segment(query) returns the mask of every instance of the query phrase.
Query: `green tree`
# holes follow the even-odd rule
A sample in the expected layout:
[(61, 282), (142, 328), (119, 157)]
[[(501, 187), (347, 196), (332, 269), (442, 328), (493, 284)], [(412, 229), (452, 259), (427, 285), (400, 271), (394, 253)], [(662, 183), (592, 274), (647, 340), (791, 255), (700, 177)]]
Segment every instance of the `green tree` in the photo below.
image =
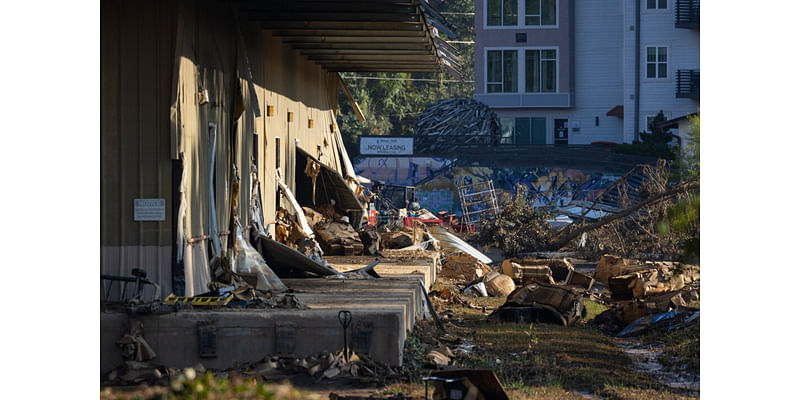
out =
[(365, 121), (359, 122), (344, 94), (340, 93), (339, 98), (340, 111), (338, 121), (345, 145), (350, 156), (358, 155), (358, 137), (362, 135), (378, 135), (409, 136), (413, 134), (417, 116), (429, 105), (446, 98), (457, 97), (471, 98), (474, 93), (474, 40), (473, 20), (474, 0), (451, 0), (442, 3), (438, 8), (455, 28), (454, 33), (458, 36), (446, 40), (471, 43), (452, 43), (460, 53), (461, 80), (449, 74), (425, 73), (343, 73), (342, 76), (365, 115)]

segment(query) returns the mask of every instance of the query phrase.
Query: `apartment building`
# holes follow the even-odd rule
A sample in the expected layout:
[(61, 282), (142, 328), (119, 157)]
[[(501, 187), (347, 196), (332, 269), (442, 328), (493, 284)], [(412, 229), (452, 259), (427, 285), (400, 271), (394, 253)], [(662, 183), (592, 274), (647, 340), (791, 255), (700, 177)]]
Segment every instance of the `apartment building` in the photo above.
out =
[(588, 144), (596, 142), (631, 142), (638, 137), (637, 132), (648, 130), (648, 123), (662, 109), (667, 119), (674, 119), (697, 111), (699, 107), (699, 0), (475, 0), (475, 98), (487, 104), (500, 117), (502, 125), (501, 144)]

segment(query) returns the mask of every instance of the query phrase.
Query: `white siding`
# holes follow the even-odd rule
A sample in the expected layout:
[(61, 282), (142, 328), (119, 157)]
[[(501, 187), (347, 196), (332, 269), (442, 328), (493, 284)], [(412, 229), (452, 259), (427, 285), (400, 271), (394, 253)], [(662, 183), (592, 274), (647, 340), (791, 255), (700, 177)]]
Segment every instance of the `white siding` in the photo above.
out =
[[(569, 143), (574, 144), (586, 144), (597, 141), (630, 142), (635, 139), (636, 47), (636, 1), (641, 2), (640, 77), (639, 132), (647, 129), (647, 118), (663, 110), (668, 120), (698, 111), (699, 100), (675, 98), (675, 74), (677, 69), (700, 69), (699, 31), (674, 28), (674, 0), (669, 0), (667, 10), (646, 10), (646, 0), (574, 0), (574, 50), (575, 76), (574, 86), (575, 108), (539, 108), (493, 109), (501, 117), (547, 117), (547, 143), (553, 143), (553, 118), (566, 118), (570, 120)], [(668, 70), (666, 79), (646, 79), (646, 46), (668, 46)], [(476, 40), (476, 96), (484, 91), (483, 60), (484, 44), (479, 36)], [(606, 116), (607, 112), (617, 105), (624, 105), (624, 119)], [(580, 122), (580, 132), (572, 131), (574, 121)], [(483, 1), (476, 0), (476, 11), (483, 6)], [(599, 117), (599, 125), (595, 127), (595, 117)], [(476, 23), (481, 23), (476, 14)], [(515, 46), (512, 41), (507, 46)]]
[[(575, 132), (571, 129), (569, 135), (570, 143), (581, 144), (588, 144), (595, 141), (609, 141), (618, 142), (622, 141), (623, 120), (618, 117), (605, 116), (607, 112), (617, 105), (622, 105), (623, 89), (622, 58), (623, 45), (622, 40), (623, 31), (620, 27), (624, 19), (620, 1), (603, 2), (592, 0), (575, 0), (575, 85), (576, 107), (570, 114), (570, 128), (574, 120), (580, 122), (580, 132)], [(595, 127), (595, 117), (599, 117), (599, 125)]]

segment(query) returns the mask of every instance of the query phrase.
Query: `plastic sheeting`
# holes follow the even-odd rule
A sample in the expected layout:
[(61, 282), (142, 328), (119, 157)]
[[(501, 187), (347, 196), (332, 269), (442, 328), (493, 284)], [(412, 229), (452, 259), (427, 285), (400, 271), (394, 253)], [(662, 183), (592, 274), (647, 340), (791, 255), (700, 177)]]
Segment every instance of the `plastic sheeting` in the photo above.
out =
[(240, 226), (237, 223), (236, 232), (236, 246), (237, 250), (235, 260), (236, 273), (243, 276), (248, 276), (255, 277), (257, 281), (256, 288), (263, 291), (278, 292), (284, 292), (288, 289), (285, 285), (269, 267), (266, 262), (256, 250), (245, 240)]

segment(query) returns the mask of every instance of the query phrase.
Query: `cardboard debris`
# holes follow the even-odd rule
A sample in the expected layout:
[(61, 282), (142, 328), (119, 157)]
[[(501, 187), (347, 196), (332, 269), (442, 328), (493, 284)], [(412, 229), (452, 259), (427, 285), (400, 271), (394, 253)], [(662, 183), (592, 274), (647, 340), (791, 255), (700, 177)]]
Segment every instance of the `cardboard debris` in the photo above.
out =
[(482, 277), (491, 271), (490, 267), (471, 256), (467, 254), (459, 254), (446, 257), (440, 276), (464, 282), (469, 282)]
[(608, 287), (612, 294), (612, 299), (617, 300), (641, 299), (680, 290), (687, 285), (699, 279), (699, 267), (690, 265), (680, 265), (664, 262), (659, 262), (633, 266), (625, 266), (624, 269), (635, 269), (636, 272), (613, 276), (608, 278)]
[(597, 281), (607, 284), (610, 277), (633, 272), (641, 268), (632, 267), (634, 268), (626, 268), (626, 266), (639, 264), (636, 261), (612, 255), (607, 254), (602, 256), (595, 269), (594, 278)]

